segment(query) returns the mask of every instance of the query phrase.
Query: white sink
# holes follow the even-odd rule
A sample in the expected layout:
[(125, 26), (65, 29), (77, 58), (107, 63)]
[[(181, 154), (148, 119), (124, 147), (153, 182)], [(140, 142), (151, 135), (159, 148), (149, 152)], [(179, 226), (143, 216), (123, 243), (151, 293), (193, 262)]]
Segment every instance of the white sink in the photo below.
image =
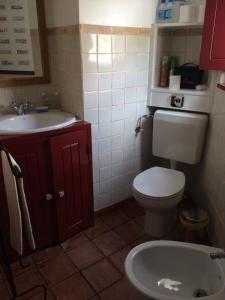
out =
[(61, 128), (69, 125), (77, 121), (74, 115), (69, 113), (57, 111), (49, 111), (51, 112), (37, 113), (32, 113), (24, 115), (6, 115), (0, 117), (0, 134), (14, 134), (31, 133), (42, 132)]
[(225, 300), (225, 260), (213, 260), (209, 257), (211, 252), (217, 252), (223, 250), (210, 247), (199, 245), (168, 241), (154, 241), (142, 244), (131, 250), (126, 259), (125, 268), (127, 277), (140, 299), (175, 300), (193, 300), (199, 297), (208, 300)]

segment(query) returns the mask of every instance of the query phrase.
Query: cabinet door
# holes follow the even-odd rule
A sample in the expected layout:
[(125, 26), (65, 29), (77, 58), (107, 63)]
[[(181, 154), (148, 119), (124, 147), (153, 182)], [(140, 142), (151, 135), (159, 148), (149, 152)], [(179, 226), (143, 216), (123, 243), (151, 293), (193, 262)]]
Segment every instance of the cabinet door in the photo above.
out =
[(203, 37), (202, 45), (200, 62), (200, 66), (202, 69), (217, 70), (225, 70), (225, 0), (207, 0), (206, 7), (205, 21)]
[(88, 131), (85, 129), (51, 138), (51, 148), (52, 164), (54, 183), (54, 188), (56, 201), (57, 215), (58, 229), (59, 237), (61, 241), (80, 231), (92, 223), (93, 211), (92, 184), (92, 178), (90, 166), (91, 162), (89, 158)]
[(5, 143), (4, 146), (13, 156), (22, 169), (24, 181), (24, 185), (26, 197), (31, 219), (35, 241), (38, 248), (44, 248), (51, 245), (57, 241), (57, 237), (56, 222), (54, 202), (53, 199), (49, 201), (45, 198), (49, 194), (53, 194), (50, 155), (50, 149), (48, 139), (42, 139), (38, 140), (34, 140), (29, 142), (19, 142)]

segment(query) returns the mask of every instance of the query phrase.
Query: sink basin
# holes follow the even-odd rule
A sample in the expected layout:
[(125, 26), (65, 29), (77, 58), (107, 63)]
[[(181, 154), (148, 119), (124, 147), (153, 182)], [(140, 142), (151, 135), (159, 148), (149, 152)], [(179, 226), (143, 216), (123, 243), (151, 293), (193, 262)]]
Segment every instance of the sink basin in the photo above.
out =
[(31, 133), (42, 132), (61, 128), (69, 125), (77, 121), (74, 115), (69, 113), (57, 111), (49, 111), (51, 112), (37, 113), (33, 113), (25, 115), (17, 116), (19, 115), (6, 115), (0, 117), (0, 134), (16, 134)]
[(154, 241), (142, 244), (134, 248), (127, 256), (125, 264), (125, 268), (127, 277), (140, 299), (175, 300), (191, 300), (199, 297), (208, 300), (220, 300), (225, 299), (225, 260), (211, 260), (209, 253), (223, 250), (206, 246), (168, 241)]

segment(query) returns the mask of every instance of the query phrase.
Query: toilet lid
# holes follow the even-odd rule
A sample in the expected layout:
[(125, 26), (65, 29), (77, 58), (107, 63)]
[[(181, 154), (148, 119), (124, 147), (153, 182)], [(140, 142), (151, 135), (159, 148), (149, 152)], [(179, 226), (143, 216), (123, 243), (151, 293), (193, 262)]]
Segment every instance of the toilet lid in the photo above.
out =
[(134, 180), (133, 184), (133, 188), (138, 192), (146, 196), (154, 198), (167, 198), (175, 195), (182, 191), (185, 185), (185, 176), (182, 172), (170, 169), (158, 167), (153, 167), (143, 172), (137, 176)]

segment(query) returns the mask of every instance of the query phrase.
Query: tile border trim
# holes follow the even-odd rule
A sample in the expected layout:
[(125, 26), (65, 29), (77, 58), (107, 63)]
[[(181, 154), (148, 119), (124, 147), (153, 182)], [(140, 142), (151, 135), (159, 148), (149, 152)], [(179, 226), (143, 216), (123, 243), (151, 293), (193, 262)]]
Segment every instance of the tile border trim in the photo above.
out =
[(147, 36), (150, 34), (151, 30), (151, 28), (132, 27), (128, 27), (110, 26), (95, 25), (87, 24), (80, 24), (80, 32), (83, 33), (88, 33), (105, 34), (124, 35), (138, 35)]
[(79, 34), (79, 25), (67, 25), (69, 26), (65, 26), (49, 28), (47, 30), (48, 35), (52, 35), (69, 34)]
[(130, 27), (107, 26), (98, 25), (84, 24), (83, 24), (72, 25), (57, 27), (49, 28), (47, 29), (48, 33), (48, 35), (71, 34), (86, 33), (103, 34), (122, 35), (132, 35), (149, 36), (151, 32), (151, 28)]

